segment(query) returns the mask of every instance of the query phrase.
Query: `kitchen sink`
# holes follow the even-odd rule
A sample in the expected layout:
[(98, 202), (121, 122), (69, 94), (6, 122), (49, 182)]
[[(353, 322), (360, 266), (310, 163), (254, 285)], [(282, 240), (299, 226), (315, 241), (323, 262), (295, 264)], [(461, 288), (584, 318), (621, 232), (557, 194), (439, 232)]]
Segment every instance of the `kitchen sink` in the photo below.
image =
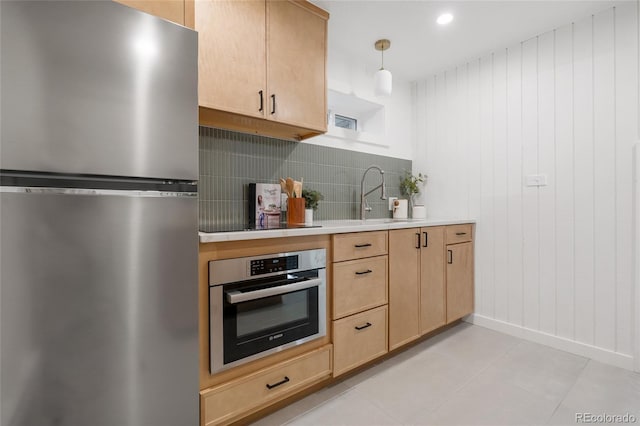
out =
[(366, 219), (362, 221), (363, 224), (367, 224), (367, 223), (371, 224), (382, 223), (384, 224), (389, 223), (404, 223), (413, 221), (410, 219), (400, 219), (384, 218), (382, 219)]

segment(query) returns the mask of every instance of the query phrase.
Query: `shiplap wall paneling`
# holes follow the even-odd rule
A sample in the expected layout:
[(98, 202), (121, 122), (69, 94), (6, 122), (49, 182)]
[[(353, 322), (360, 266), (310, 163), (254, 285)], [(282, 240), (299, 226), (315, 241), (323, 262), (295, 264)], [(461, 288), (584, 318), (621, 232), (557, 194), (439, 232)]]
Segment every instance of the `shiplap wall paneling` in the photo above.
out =
[[(628, 194), (632, 193), (632, 173), (633, 155), (627, 155), (633, 148), (634, 142), (638, 140), (638, 63), (638, 46), (640, 33), (638, 29), (638, 3), (634, 2), (616, 8), (614, 18), (615, 36), (615, 99), (616, 103), (615, 118), (615, 168), (616, 172), (615, 189), (615, 209), (616, 261), (615, 272), (616, 294), (616, 352), (631, 353), (633, 349), (633, 328), (629, 318), (633, 318), (633, 256), (632, 246), (633, 237), (629, 227), (633, 220), (632, 213), (632, 198)], [(640, 293), (640, 281), (636, 285), (636, 291)], [(636, 225), (640, 226), (640, 218), (635, 217)], [(636, 327), (640, 328), (640, 323), (636, 323)]]
[(594, 172), (594, 220), (595, 224), (594, 247), (594, 345), (615, 351), (615, 325), (616, 273), (615, 268), (616, 262), (615, 189), (615, 157), (616, 153), (615, 110), (614, 9), (610, 9), (594, 16), (593, 32), (594, 77)]
[[(523, 326), (524, 291), (523, 260), (523, 197), (522, 148), (522, 44), (507, 49), (507, 56), (507, 153), (508, 162), (507, 179), (508, 196), (507, 207), (507, 219), (506, 223), (508, 239), (507, 268), (508, 273), (508, 311), (507, 322)], [(497, 265), (499, 269), (504, 265)]]
[[(523, 325), (528, 328), (539, 329), (540, 291), (540, 265), (538, 188), (525, 185), (523, 189), (523, 248), (524, 300)], [(523, 43), (522, 88), (522, 112), (523, 120), (522, 127), (523, 161), (521, 173), (525, 176), (538, 174), (538, 143), (539, 139), (538, 116), (538, 36)]]
[(469, 92), (468, 69), (468, 63), (457, 68), (458, 101), (457, 99), (459, 112), (458, 115), (460, 119), (459, 123), (466, 123), (458, 128), (458, 158), (460, 163), (458, 187), (459, 193), (457, 212), (464, 212), (468, 214), (470, 201), (469, 197), (468, 188), (470, 176), (470, 168), (472, 159), (470, 155), (471, 149), (470, 133), (469, 129), (470, 117)]
[(481, 203), (481, 185), (480, 178), (482, 167), (480, 159), (481, 153), (481, 111), (482, 107), (480, 93), (480, 60), (477, 59), (467, 64), (467, 70), (469, 118), (468, 123), (459, 123), (468, 127), (469, 138), (468, 142), (469, 150), (469, 173), (468, 177), (469, 181), (467, 187), (468, 193), (469, 207), (467, 212), (454, 212), (464, 217), (480, 217)]
[(555, 30), (555, 37), (555, 157), (556, 163), (554, 180), (556, 200), (555, 221), (556, 287), (556, 335), (567, 339), (575, 340), (575, 314), (574, 295), (576, 286), (574, 276), (574, 135), (574, 114), (573, 47), (573, 24)]
[[(427, 97), (425, 107), (427, 112), (427, 116), (425, 121), (427, 141), (422, 141), (427, 147), (427, 163), (421, 171), (425, 171), (428, 175), (427, 185), (424, 191), (426, 196), (425, 204), (428, 214), (436, 214), (433, 210), (436, 200), (433, 192), (436, 186), (437, 177), (434, 174), (434, 168), (438, 158), (437, 153), (433, 147), (435, 144), (426, 142), (437, 140), (437, 112), (436, 103), (437, 99), (435, 89), (437, 80), (433, 77), (426, 81), (424, 93), (425, 92)], [(446, 188), (442, 188), (444, 191)]]
[(575, 205), (574, 226), (574, 246), (575, 292), (574, 296), (575, 306), (575, 340), (588, 344), (594, 344), (594, 318), (593, 314), (594, 302), (594, 232), (595, 228), (594, 217), (594, 178), (593, 169), (594, 161), (593, 142), (594, 120), (593, 93), (593, 18), (574, 24), (574, 49), (573, 53), (574, 63), (574, 140), (575, 144), (574, 163), (574, 201)]
[[(426, 90), (415, 92), (427, 97), (426, 129), (417, 132), (419, 141), (426, 144), (427, 158), (413, 161), (417, 168), (424, 164), (431, 179), (427, 187), (427, 210), (433, 216), (474, 217), (478, 219), (476, 241), (476, 315), (541, 334), (539, 340), (558, 335), (558, 347), (566, 347), (566, 342), (577, 342), (573, 347), (621, 365), (629, 365), (633, 349), (633, 322), (632, 181), (632, 145), (638, 138), (638, 2), (630, 2), (483, 57), (426, 80)], [(538, 174), (547, 175), (547, 186), (527, 186), (525, 177)]]
[(507, 264), (508, 241), (508, 228), (504, 225), (507, 221), (507, 176), (508, 172), (507, 145), (507, 61), (506, 50), (502, 49), (493, 55), (493, 152), (493, 232), (494, 236), (493, 245), (494, 260), (493, 265), (493, 275), (495, 284), (494, 291), (494, 318), (503, 321), (507, 321), (508, 305), (508, 268), (501, 266)]
[(538, 90), (537, 94), (538, 114), (538, 166), (537, 173), (546, 176), (548, 185), (537, 188), (538, 202), (539, 302), (539, 330), (551, 334), (556, 334), (556, 282), (555, 278), (556, 258), (556, 247), (555, 243), (556, 233), (555, 223), (556, 205), (555, 138), (555, 31), (544, 33), (538, 37)]
[(446, 167), (447, 173), (447, 179), (452, 190), (446, 192), (448, 203), (451, 207), (451, 212), (457, 211), (462, 207), (460, 201), (464, 195), (459, 191), (462, 184), (461, 179), (464, 172), (461, 170), (464, 166), (463, 158), (460, 152), (460, 128), (459, 123), (462, 118), (460, 103), (460, 90), (458, 90), (458, 75), (457, 68), (445, 72), (445, 77), (447, 97), (447, 124), (448, 145), (450, 149), (446, 150), (445, 159), (445, 165), (455, 164), (455, 167)]
[(430, 167), (429, 172), (433, 171), (432, 176), (432, 185), (428, 188), (431, 192), (430, 197), (430, 204), (436, 204), (450, 211), (452, 208), (451, 204), (447, 204), (445, 195), (447, 191), (451, 189), (446, 179), (446, 168), (444, 162), (444, 157), (448, 148), (448, 136), (446, 133), (446, 103), (444, 102), (446, 94), (445, 77), (444, 73), (435, 76), (433, 89), (435, 98), (434, 100), (435, 106), (435, 122), (429, 122), (433, 126), (435, 139), (439, 143), (429, 144), (429, 150), (434, 156), (430, 162)]
[(494, 113), (493, 104), (493, 54), (480, 59), (480, 103), (481, 107), (480, 138), (480, 157), (481, 170), (480, 181), (481, 185), (480, 192), (481, 196), (480, 219), (477, 226), (479, 237), (478, 251), (482, 252), (477, 265), (481, 273), (481, 283), (479, 303), (480, 312), (483, 312), (490, 316), (494, 316), (494, 290), (495, 286), (493, 261), (495, 257), (494, 246), (493, 197), (493, 146), (494, 126), (493, 117)]

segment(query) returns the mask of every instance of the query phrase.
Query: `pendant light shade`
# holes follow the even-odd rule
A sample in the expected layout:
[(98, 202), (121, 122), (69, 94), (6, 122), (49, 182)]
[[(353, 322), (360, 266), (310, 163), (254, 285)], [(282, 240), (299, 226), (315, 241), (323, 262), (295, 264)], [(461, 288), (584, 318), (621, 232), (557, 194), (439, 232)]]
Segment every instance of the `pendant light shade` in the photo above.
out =
[(384, 69), (384, 51), (390, 48), (390, 41), (386, 39), (382, 39), (375, 42), (375, 49), (381, 51), (382, 58), (381, 67), (375, 74), (375, 84), (374, 91), (375, 95), (380, 96), (389, 96), (392, 92), (392, 75), (390, 71)]
[(376, 96), (389, 96), (392, 92), (392, 76), (391, 72), (385, 69), (381, 69), (376, 72), (375, 77), (375, 87), (374, 91)]

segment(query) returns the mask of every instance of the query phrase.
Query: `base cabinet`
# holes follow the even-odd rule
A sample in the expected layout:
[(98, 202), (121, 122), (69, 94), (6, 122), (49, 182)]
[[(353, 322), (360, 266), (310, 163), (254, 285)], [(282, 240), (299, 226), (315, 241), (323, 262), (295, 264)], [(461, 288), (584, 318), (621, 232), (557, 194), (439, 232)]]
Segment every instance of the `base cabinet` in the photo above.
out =
[(332, 344), (310, 352), (233, 381), (200, 392), (201, 420), (202, 426), (229, 424), (279, 400), (283, 399), (311, 385), (331, 376), (332, 364)]
[(367, 311), (338, 320), (333, 322), (333, 338), (335, 350), (334, 355), (334, 366), (333, 377), (338, 376), (356, 367), (381, 356), (387, 353), (387, 305)]
[[(474, 311), (474, 269), (473, 224), (454, 225), (338, 234), (323, 242), (330, 254), (331, 297), (326, 301), (331, 320), (331, 344), (327, 340), (301, 354), (253, 372), (207, 388), (200, 392), (201, 426), (225, 424), (241, 421), (251, 415), (304, 389), (362, 366), (425, 335)], [(229, 250), (243, 250), (249, 250), (243, 245), (233, 245)], [(206, 275), (206, 262), (201, 260), (202, 270)], [(208, 290), (206, 279), (202, 284)]]
[(472, 313), (474, 309), (473, 265), (473, 242), (467, 242), (451, 245), (447, 245), (447, 266), (446, 270), (447, 284), (447, 323), (450, 323), (467, 315)]
[(379, 306), (387, 303), (387, 256), (378, 256), (376, 257), (342, 262), (334, 264), (333, 274), (334, 278), (333, 297), (333, 318), (337, 319), (360, 312), (364, 310)]
[(389, 230), (389, 349), (392, 350), (473, 312), (474, 307), (473, 266), (473, 224), (469, 224)]
[(383, 355), (388, 352), (388, 260), (388, 231), (375, 231), (332, 235), (333, 268), (332, 323), (332, 340), (334, 347), (334, 377), (338, 376)]
[(420, 287), (421, 325), (421, 334), (425, 334), (438, 328), (446, 324), (446, 302), (445, 265), (445, 227), (427, 227), (421, 229), (423, 241), (421, 249), (421, 283)]
[(401, 229), (389, 231), (389, 349), (392, 350), (420, 337), (420, 256), (421, 238), (420, 229)]

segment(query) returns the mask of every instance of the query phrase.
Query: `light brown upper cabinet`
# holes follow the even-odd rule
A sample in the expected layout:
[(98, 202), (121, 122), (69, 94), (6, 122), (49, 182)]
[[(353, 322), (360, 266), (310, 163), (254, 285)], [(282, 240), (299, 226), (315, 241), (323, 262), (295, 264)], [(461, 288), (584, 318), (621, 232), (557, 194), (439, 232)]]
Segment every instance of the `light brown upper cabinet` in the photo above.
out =
[(161, 18), (177, 23), (181, 25), (185, 25), (185, 0), (114, 0), (117, 2)]
[(195, 28), (199, 34), (199, 90), (200, 124), (290, 139), (299, 140), (326, 132), (326, 62), (328, 13), (306, 1), (282, 0), (195, 0)]

